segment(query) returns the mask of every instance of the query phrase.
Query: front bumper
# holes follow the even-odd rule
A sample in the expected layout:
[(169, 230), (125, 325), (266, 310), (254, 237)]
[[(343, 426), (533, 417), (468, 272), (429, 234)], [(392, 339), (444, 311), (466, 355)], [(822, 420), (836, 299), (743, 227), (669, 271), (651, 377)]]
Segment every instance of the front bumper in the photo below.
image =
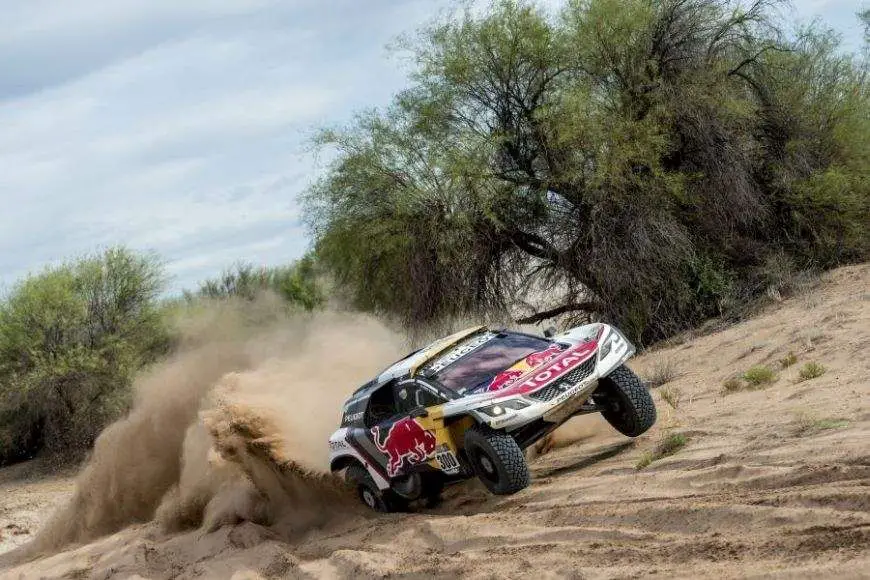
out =
[[(612, 327), (603, 324), (604, 328), (600, 338), (600, 346), (587, 362), (581, 363), (577, 370), (577, 383), (566, 385), (557, 380), (534, 392), (515, 397), (529, 405), (521, 409), (513, 409), (505, 408), (502, 415), (494, 417), (478, 410), (475, 414), (479, 420), (494, 429), (502, 429), (510, 432), (537, 420), (560, 424), (579, 412), (589, 397), (596, 389), (601, 378), (609, 375), (612, 371), (634, 355), (636, 349), (622, 334)], [(581, 369), (589, 364), (585, 371)]]
[(565, 421), (578, 412), (588, 398), (597, 389), (599, 377), (595, 373), (575, 385), (565, 389), (548, 401), (539, 401), (527, 396), (517, 397), (529, 406), (517, 410), (505, 409), (503, 415), (494, 417), (478, 412), (479, 420), (487, 424), (494, 429), (503, 429), (509, 431), (519, 428), (535, 420), (542, 419), (549, 422), (560, 423)]

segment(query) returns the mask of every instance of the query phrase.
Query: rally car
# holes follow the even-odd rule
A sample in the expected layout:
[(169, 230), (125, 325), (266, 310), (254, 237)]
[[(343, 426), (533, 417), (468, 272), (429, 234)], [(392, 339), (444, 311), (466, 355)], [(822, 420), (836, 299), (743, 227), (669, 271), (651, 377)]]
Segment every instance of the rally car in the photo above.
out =
[(625, 365), (636, 349), (613, 325), (591, 324), (573, 328), (555, 337), (552, 329), (541, 336), (480, 326), (467, 329), (437, 341), (400, 359), (354, 392), (345, 403), (340, 426), (329, 439), (331, 470), (343, 473), (365, 504), (378, 511), (397, 511), (420, 499), (436, 501), (445, 485), (477, 476), (490, 492), (501, 495), (516, 493), (529, 485), (531, 479), (523, 451), (575, 415), (599, 412), (617, 430), (628, 437), (640, 436), (656, 421), (656, 408), (644, 383)]

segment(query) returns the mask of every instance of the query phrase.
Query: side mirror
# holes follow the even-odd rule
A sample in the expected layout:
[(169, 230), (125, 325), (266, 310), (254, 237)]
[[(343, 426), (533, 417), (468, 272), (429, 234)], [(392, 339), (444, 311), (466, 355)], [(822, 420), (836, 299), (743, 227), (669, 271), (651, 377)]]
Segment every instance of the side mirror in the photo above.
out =
[(543, 335), (547, 338), (551, 338), (555, 335), (557, 331), (555, 327), (554, 326), (550, 326), (544, 330)]
[(409, 414), (410, 418), (423, 417), (428, 416), (428, 412), (425, 407), (421, 406), (411, 410)]

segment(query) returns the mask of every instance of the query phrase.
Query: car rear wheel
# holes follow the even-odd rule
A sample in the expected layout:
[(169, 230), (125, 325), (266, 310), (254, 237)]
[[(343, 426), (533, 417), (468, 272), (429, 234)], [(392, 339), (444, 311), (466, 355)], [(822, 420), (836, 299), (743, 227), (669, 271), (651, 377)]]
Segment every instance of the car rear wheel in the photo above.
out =
[(648, 390), (638, 376), (625, 365), (620, 365), (607, 376), (600, 379), (598, 388), (594, 396), (596, 402), (600, 402), (604, 408), (602, 415), (618, 432), (630, 437), (636, 437), (647, 431), (655, 423), (657, 416), (655, 404)]
[(464, 439), (466, 454), (476, 475), (492, 494), (507, 495), (518, 492), (529, 485), (530, 477), (524, 454), (513, 438), (509, 435), (479, 426), (475, 426), (466, 431)]
[(347, 468), (345, 475), (346, 481), (355, 487), (359, 498), (366, 506), (375, 511), (387, 513), (385, 512), (401, 511), (403, 502), (390, 490), (380, 491), (368, 471), (362, 465), (352, 465)]

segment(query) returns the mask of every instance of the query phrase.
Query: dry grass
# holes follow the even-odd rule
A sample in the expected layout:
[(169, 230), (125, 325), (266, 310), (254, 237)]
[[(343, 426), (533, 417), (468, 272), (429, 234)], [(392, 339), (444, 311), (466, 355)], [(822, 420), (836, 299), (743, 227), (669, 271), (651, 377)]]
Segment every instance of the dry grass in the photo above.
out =
[(645, 377), (647, 383), (649, 388), (656, 388), (666, 384), (672, 381), (681, 375), (677, 364), (674, 359), (658, 359), (653, 363), (652, 367)]
[(675, 387), (663, 387), (659, 392), (663, 400), (669, 404), (672, 408), (677, 409), (682, 401), (682, 391)]
[(728, 394), (741, 391), (747, 387), (740, 377), (732, 377), (723, 382), (722, 394)]
[(799, 436), (806, 436), (815, 434), (825, 430), (838, 429), (849, 426), (849, 421), (841, 418), (818, 418), (811, 413), (807, 412), (797, 412), (795, 422), (795, 434)]
[(663, 437), (654, 449), (643, 454), (636, 465), (636, 469), (640, 470), (646, 467), (655, 461), (674, 454), (688, 444), (688, 439), (683, 433), (671, 433)]
[(805, 381), (820, 377), (826, 372), (826, 368), (821, 364), (814, 362), (808, 362), (799, 370), (799, 381)]
[(827, 337), (821, 329), (815, 328), (807, 329), (803, 334), (804, 346), (804, 351), (811, 351), (815, 349), (816, 344), (823, 342)]

